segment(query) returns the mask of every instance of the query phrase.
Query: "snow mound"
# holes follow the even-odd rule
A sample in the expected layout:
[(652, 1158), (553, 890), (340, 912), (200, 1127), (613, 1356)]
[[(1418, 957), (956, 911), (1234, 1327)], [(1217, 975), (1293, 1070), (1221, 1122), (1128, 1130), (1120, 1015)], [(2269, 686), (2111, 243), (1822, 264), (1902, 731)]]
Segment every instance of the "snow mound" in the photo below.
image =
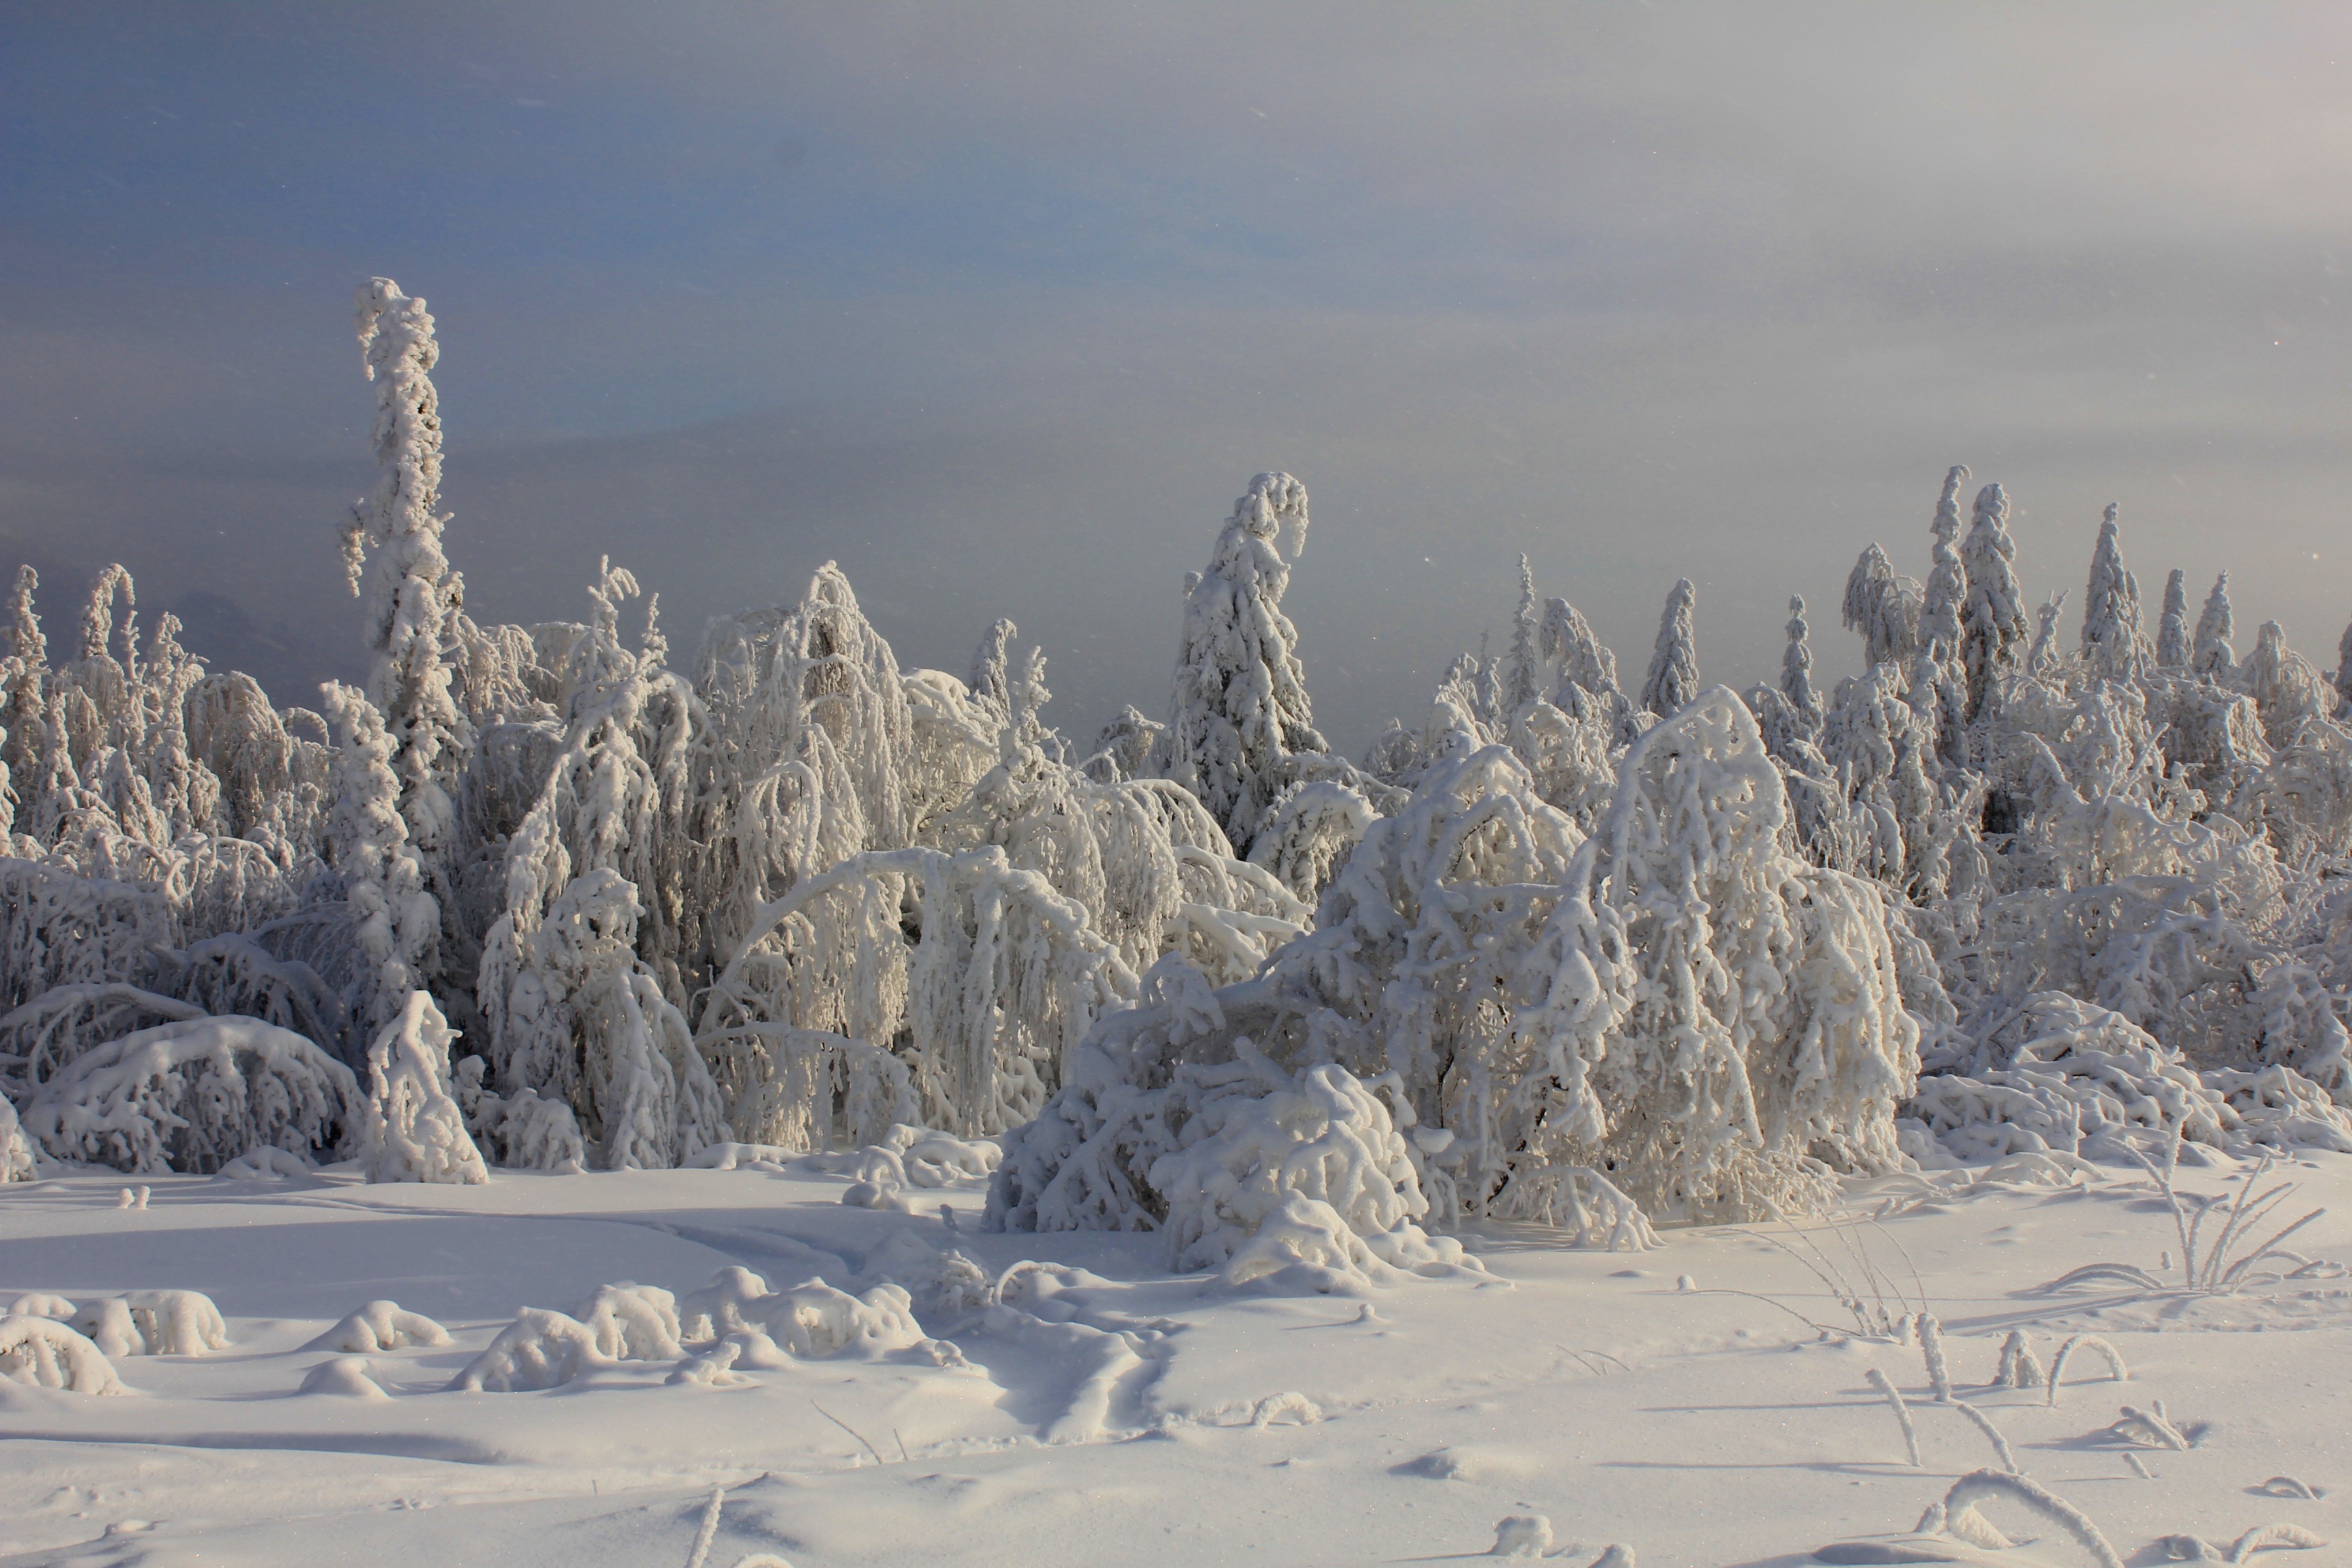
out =
[(309, 1369), (298, 1391), (303, 1394), (314, 1394), (376, 1401), (386, 1400), (391, 1396), (372, 1378), (370, 1363), (363, 1355), (341, 1355), (324, 1361)]
[(299, 1157), (276, 1146), (259, 1145), (221, 1167), (214, 1175), (219, 1180), (283, 1180), (305, 1177), (313, 1173), (313, 1168)]
[(56, 1159), (108, 1164), (134, 1174), (207, 1173), (263, 1143), (304, 1155), (334, 1148), (355, 1121), (362, 1102), (352, 1073), (303, 1037), (249, 1017), (204, 1017), (146, 1028), (79, 1055), (37, 1092), (24, 1110), (25, 1130)]
[(13, 1314), (0, 1321), (0, 1377), (26, 1386), (52, 1388), (89, 1394), (120, 1394), (127, 1392), (106, 1354), (89, 1338), (47, 1316)]
[(47, 1292), (34, 1291), (19, 1295), (9, 1306), (7, 1317), (34, 1316), (63, 1321), (70, 1320), (77, 1310), (76, 1304), (62, 1295)]
[(386, 1352), (406, 1346), (435, 1347), (448, 1344), (450, 1337), (445, 1329), (432, 1319), (402, 1308), (394, 1301), (378, 1299), (350, 1313), (307, 1348), (330, 1349), (354, 1353)]

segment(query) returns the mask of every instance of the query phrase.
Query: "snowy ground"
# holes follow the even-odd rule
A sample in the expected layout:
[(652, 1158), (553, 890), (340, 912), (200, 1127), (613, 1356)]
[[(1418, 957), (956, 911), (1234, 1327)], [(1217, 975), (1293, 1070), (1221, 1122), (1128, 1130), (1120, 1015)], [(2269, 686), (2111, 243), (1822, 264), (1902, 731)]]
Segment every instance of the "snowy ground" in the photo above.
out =
[[(121, 1181), (79, 1176), (0, 1189), (0, 1302), (36, 1289), (74, 1299), (166, 1287), (205, 1291), (226, 1316), (231, 1347), (202, 1357), (123, 1357), (124, 1398), (0, 1384), (0, 1564), (559, 1564), (571, 1568), (669, 1568), (688, 1562), (713, 1485), (727, 1487), (711, 1568), (766, 1551), (803, 1568), (845, 1564), (1356, 1564), (1456, 1561), (1486, 1552), (1505, 1516), (1545, 1515), (1559, 1554), (1582, 1565), (1612, 1541), (1660, 1565), (1798, 1564), (1825, 1543), (1907, 1531), (1958, 1476), (1994, 1462), (1987, 1437), (1931, 1398), (1918, 1348), (1815, 1333), (1800, 1317), (1852, 1330), (1850, 1314), (1790, 1249), (1831, 1259), (1858, 1284), (1864, 1311), (1924, 1305), (1940, 1318), (1958, 1392), (1998, 1424), (2025, 1473), (2085, 1511), (2131, 1563), (2169, 1561), (2158, 1539), (2184, 1532), (2221, 1542), (2276, 1521), (2352, 1543), (2352, 1280), (2315, 1276), (2216, 1299), (2097, 1286), (2051, 1298), (2032, 1288), (2089, 1262), (2179, 1262), (2173, 1219), (2141, 1175), (2074, 1173), (2031, 1157), (1995, 1173), (1897, 1178), (1858, 1186), (1842, 1226), (1672, 1231), (1643, 1255), (1563, 1251), (1541, 1232), (1488, 1228), (1470, 1237), (1494, 1281), (1423, 1280), (1366, 1299), (1237, 1297), (1165, 1272), (1154, 1237), (978, 1235), (979, 1187), (945, 1192), (960, 1222), (844, 1206), (845, 1176), (791, 1167), (560, 1176), (499, 1171), (488, 1187), (368, 1186), (338, 1173), (279, 1182), (163, 1178), (145, 1208), (119, 1208)], [(885, 1247), (900, 1274), (935, 1249), (961, 1248), (992, 1275), (1024, 1258), (1086, 1271), (1016, 1276), (1002, 1308), (926, 1315), (923, 1327), (961, 1352), (800, 1361), (733, 1388), (667, 1384), (676, 1359), (624, 1363), (549, 1393), (447, 1393), (443, 1388), (524, 1305), (570, 1310), (598, 1284), (629, 1279), (685, 1294), (736, 1264), (781, 1289), (814, 1275), (862, 1290)], [(388, 1400), (296, 1392), (330, 1351), (308, 1347), (348, 1311), (383, 1297), (442, 1321), (455, 1342), (370, 1356)], [(2043, 1389), (1989, 1389), (2004, 1336), (2021, 1326), (2044, 1363), (2069, 1332), (2101, 1333), (2129, 1360), (2128, 1384), (2080, 1355), (2053, 1409)], [(2335, 1208), (2291, 1244), (2316, 1258), (2352, 1258), (2352, 1157), (2291, 1163), (2292, 1211)], [(2023, 1545), (1983, 1562), (2056, 1564), (2091, 1561), (2051, 1527), (1998, 1502), (1983, 1511)], [(2187, 1451), (2132, 1447), (2107, 1431), (2122, 1406), (2159, 1401), (2195, 1440)], [(1875, 1365), (1911, 1400), (1925, 1467), (1910, 1467), (1893, 1411), (1865, 1379)], [(2182, 1174), (2198, 1192), (2232, 1192), (2245, 1171), (2226, 1162)], [(2316, 1500), (2263, 1494), (2283, 1475), (2326, 1493)], [(2344, 1562), (2331, 1547), (2263, 1561)]]

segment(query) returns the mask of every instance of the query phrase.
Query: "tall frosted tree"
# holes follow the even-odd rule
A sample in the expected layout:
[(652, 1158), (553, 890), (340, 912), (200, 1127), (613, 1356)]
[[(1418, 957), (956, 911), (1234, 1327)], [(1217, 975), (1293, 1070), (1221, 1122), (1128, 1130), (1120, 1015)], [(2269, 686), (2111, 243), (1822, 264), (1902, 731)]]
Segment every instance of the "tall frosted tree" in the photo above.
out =
[(1303, 549), (1309, 498), (1302, 483), (1285, 472), (1255, 475), (1221, 531), (1208, 568), (1189, 589), (1168, 730), (1160, 743), (1159, 773), (1190, 789), (1225, 830), (1238, 852), (1245, 854), (1257, 818), (1279, 790), (1282, 764), (1295, 753), (1325, 752), (1324, 738), (1313, 728), (1311, 704), (1297, 649), (1297, 631), (1280, 607), (1293, 562)]
[(1971, 473), (1964, 465), (1950, 468), (1931, 524), (1933, 565), (1926, 588), (1919, 637), (1926, 648), (1940, 662), (1957, 662), (1960, 653), (1963, 616), (1968, 600), (1968, 577), (1958, 546), (1961, 530), (1960, 494)]
[(2148, 658), (2137, 578), (2125, 566), (2119, 539), (2118, 507), (2112, 503), (2105, 508), (2090, 570), (2080, 634), (2083, 658), (2094, 670), (2111, 679), (2126, 679), (2137, 675)]
[(2167, 668), (2181, 668), (2188, 665), (2191, 652), (2185, 592), (2185, 572), (2175, 568), (2169, 574), (2163, 599), (2156, 646), (2156, 659), (2158, 666)]
[(1642, 690), (1642, 704), (1647, 710), (1664, 717), (1675, 713), (1700, 691), (1700, 675), (1696, 647), (1694, 583), (1685, 578), (1677, 580), (1664, 606), (1652, 661)]
[(1790, 614), (1786, 628), (1788, 640), (1784, 650), (1780, 689), (1811, 732), (1818, 733), (1822, 721), (1822, 707), (1811, 679), (1812, 658), (1809, 645), (1809, 626), (1806, 616), (1806, 603), (1801, 596), (1791, 596), (1789, 606)]
[(1917, 581), (1898, 575), (1883, 548), (1874, 542), (1861, 553), (1848, 579), (1842, 607), (1843, 626), (1864, 637), (1866, 663), (1906, 665), (1916, 647), (1923, 595)]
[(1523, 552), (1518, 558), (1519, 595), (1514, 616), (1512, 637), (1505, 677), (1503, 705), (1506, 716), (1514, 713), (1538, 694), (1540, 658), (1540, 613), (1529, 558)]
[(399, 781), (392, 766), (394, 748), (379, 712), (357, 689), (330, 681), (320, 689), (336, 743), (333, 801), (327, 826), (328, 848), (344, 882), (352, 921), (352, 941), (362, 961), (347, 1003), (371, 1034), (398, 1016), (423, 975), (437, 968), (438, 910), (425, 889), (422, 870), (408, 846), (405, 825), (398, 811)]
[(2000, 483), (1983, 486), (1975, 500), (1972, 524), (1961, 552), (1969, 586), (1968, 607), (1963, 626), (1963, 660), (1967, 674), (1967, 715), (1973, 719), (1983, 704), (1986, 692), (1998, 674), (2017, 665), (2029, 635), (2020, 586), (2013, 569), (2015, 546), (2007, 528), (2011, 505)]
[(2228, 592), (2228, 573), (2219, 574), (2196, 626), (2190, 658), (2191, 671), (2204, 677), (2225, 677), (2235, 671), (2235, 658), (2231, 640), (2233, 635), (2233, 614)]
[(467, 726), (454, 700), (448, 634), (457, 584), (441, 546), (447, 516), (439, 511), (443, 439), (436, 393), (429, 376), (439, 354), (425, 301), (404, 295), (392, 279), (376, 277), (356, 293), (357, 334), (378, 400), (372, 441), (381, 472), (373, 491), (355, 503), (343, 536), (345, 565), (354, 596), (365, 590), (367, 641), (373, 657), (369, 690), (391, 739), (408, 841), (430, 874), (442, 869), (454, 828), (453, 785), (465, 757)]
[(2338, 651), (2339, 662), (2334, 683), (2345, 706), (2352, 709), (2352, 625), (2348, 625), (2339, 642)]

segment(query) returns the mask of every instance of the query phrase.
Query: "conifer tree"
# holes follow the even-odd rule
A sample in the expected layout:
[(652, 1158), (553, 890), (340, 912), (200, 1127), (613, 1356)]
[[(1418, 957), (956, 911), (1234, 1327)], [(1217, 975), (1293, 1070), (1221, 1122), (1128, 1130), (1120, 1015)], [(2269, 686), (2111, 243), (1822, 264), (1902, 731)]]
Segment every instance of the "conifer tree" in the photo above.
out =
[(1677, 580), (1664, 606), (1654, 656), (1642, 692), (1642, 707), (1663, 717), (1669, 716), (1696, 696), (1701, 688), (1695, 634), (1695, 585), (1688, 578)]
[(1975, 718), (1995, 677), (2018, 664), (2028, 635), (2021, 589), (2013, 570), (2015, 545), (2006, 528), (2011, 508), (2000, 484), (1983, 486), (1975, 500), (1972, 526), (1961, 551), (1969, 585), (1968, 609), (1963, 625), (1963, 660), (1967, 674), (1967, 718)]
[(2156, 646), (2156, 661), (2159, 667), (2167, 668), (2184, 668), (2189, 661), (2190, 648), (2185, 592), (2185, 572), (2175, 568), (2169, 574), (2164, 595)]

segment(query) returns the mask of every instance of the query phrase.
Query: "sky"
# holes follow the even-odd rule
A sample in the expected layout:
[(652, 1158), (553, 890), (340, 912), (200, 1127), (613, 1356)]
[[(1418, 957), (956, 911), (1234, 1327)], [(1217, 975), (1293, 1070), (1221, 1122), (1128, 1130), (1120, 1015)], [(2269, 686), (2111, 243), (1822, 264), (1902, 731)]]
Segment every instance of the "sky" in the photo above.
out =
[(1007, 615), (1048, 654), (1053, 721), (1082, 741), (1123, 704), (1164, 713), (1183, 586), (1253, 472), (1283, 468), (1307, 482), (1314, 521), (1286, 600), (1326, 734), (1357, 752), (1391, 716), (1417, 724), (1448, 661), (1507, 631), (1521, 552), (1543, 592), (1577, 602), (1638, 679), (1675, 578), (1695, 580), (1704, 673), (1741, 687), (1777, 672), (1790, 594), (1810, 600), (1818, 670), (1852, 672), (1861, 644), (1836, 624), (1844, 575), (1872, 541), (1924, 578), (1934, 501), (1951, 463), (2007, 487), (2026, 589), (2080, 601), (2101, 508), (2119, 503), (2126, 553), (2152, 607), (2168, 570), (2231, 574), (2242, 649), (2266, 617), (2327, 668), (2351, 611), (2352, 6), (2042, 5), (567, 4), (10, 6), (0, 65), (0, 569), (32, 561), (54, 638), (104, 562), (131, 569), (145, 621), (171, 607), (197, 653), (257, 674), (285, 704), (364, 667), (335, 534), (372, 475), (352, 287), (379, 273), (426, 300), (439, 324), (449, 551), (480, 621), (579, 618), (603, 554), (654, 588), (681, 659), (712, 615), (797, 599), (813, 569), (837, 559), (903, 663), (962, 670), (988, 623)]

